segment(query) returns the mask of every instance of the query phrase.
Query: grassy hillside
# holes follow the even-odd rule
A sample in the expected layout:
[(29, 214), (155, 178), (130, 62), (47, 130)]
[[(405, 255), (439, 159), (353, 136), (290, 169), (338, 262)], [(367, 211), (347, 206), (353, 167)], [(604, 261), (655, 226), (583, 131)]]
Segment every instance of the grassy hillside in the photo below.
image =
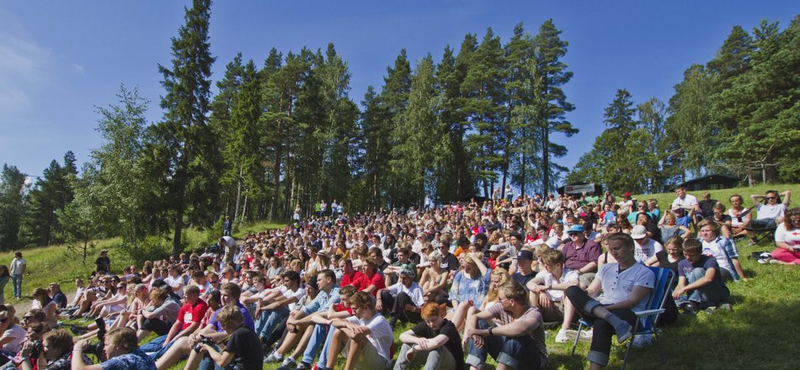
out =
[[(84, 266), (82, 249), (65, 244), (22, 250), (24, 258), (28, 261), (28, 267), (23, 282), (23, 295), (28, 297), (35, 287), (45, 287), (51, 282), (60, 282), (64, 291), (71, 291), (75, 289), (74, 280), (78, 277), (87, 277), (94, 268), (94, 261), (101, 249), (109, 249), (109, 256), (112, 261), (112, 271), (121, 272), (122, 267), (133, 264), (128, 255), (114, 247), (120, 242), (120, 238), (96, 240), (93, 247), (88, 250), (86, 262)], [(235, 236), (243, 236), (250, 232), (256, 232), (268, 229), (283, 227), (285, 224), (279, 224), (260, 222), (242, 227)], [(189, 229), (186, 234), (187, 238), (186, 245), (193, 246), (203, 243), (206, 238), (206, 232), (193, 229)], [(0, 263), (8, 265), (13, 258), (13, 251), (0, 253)], [(4, 290), (7, 302), (13, 303), (12, 287), (9, 281)], [(168, 252), (169, 241), (164, 241), (164, 251)]]
[[(752, 194), (764, 195), (767, 190), (776, 190), (780, 193), (786, 190), (790, 190), (794, 199), (791, 203), (795, 206), (800, 205), (800, 184), (779, 184), (777, 185), (759, 185), (751, 187), (743, 187), (727, 189), (711, 190), (709, 191), (713, 199), (720, 201), (729, 209), (730, 205), (729, 199), (731, 195), (738, 194), (744, 197), (744, 207), (750, 207), (753, 205), (749, 196)], [(643, 200), (656, 199), (662, 211), (669, 209), (672, 202), (676, 197), (674, 193), (645, 194), (633, 195), (637, 200)], [(687, 192), (695, 196), (701, 201), (703, 191), (693, 191)]]

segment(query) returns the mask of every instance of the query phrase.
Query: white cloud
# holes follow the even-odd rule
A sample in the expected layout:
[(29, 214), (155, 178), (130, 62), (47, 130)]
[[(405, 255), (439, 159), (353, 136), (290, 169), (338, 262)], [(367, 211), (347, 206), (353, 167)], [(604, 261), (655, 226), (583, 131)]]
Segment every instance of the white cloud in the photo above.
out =
[(47, 67), (50, 57), (50, 53), (36, 44), (8, 34), (0, 34), (0, 113), (12, 112), (30, 107), (31, 103), (31, 94), (47, 80)]
[(78, 74), (82, 75), (84, 74), (84, 67), (78, 64), (74, 64), (73, 67)]

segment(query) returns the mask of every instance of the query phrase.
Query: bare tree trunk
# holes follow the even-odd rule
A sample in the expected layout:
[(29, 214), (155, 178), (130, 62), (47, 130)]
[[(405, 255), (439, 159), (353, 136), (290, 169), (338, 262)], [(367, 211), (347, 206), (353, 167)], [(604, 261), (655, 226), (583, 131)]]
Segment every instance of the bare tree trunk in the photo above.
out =
[(248, 201), (248, 197), (246, 194), (245, 196), (242, 213), (241, 216), (241, 220), (239, 224), (240, 225), (241, 225), (246, 221), (247, 207)]
[(237, 179), (237, 192), (234, 213), (234, 222), (238, 222), (239, 216), (239, 208), (241, 196), (241, 188), (242, 184), (241, 180), (242, 172), (242, 168), (240, 164), (239, 169), (239, 175)]

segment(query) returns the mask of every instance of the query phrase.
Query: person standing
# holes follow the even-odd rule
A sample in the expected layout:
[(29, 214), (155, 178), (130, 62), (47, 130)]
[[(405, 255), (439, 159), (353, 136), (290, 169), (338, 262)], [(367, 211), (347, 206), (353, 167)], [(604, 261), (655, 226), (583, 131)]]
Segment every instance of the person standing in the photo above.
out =
[(18, 299), (21, 298), (22, 290), (22, 279), (27, 267), (27, 262), (23, 257), (21, 251), (17, 251), (13, 254), (15, 256), (10, 265), (10, 270), (11, 278), (13, 286), (13, 291), (14, 297)]
[(100, 255), (95, 262), (96, 268), (95, 272), (98, 274), (105, 273), (110, 271), (110, 264), (111, 262), (108, 256), (108, 250), (104, 249), (100, 251)]
[(226, 215), (225, 218), (223, 225), (223, 236), (231, 236), (232, 230), (232, 223), (230, 218), (231, 217)]

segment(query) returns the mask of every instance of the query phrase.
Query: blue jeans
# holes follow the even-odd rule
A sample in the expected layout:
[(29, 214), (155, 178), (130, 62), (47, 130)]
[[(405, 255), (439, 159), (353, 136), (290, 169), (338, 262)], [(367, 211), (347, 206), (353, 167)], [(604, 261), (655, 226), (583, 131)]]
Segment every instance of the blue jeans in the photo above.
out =
[[(328, 325), (324, 325), (316, 324), (311, 337), (307, 346), (303, 354), (302, 362), (308, 364), (312, 364), (317, 352), (321, 345), (325, 344), (328, 333), (330, 331)], [(326, 354), (321, 354), (319, 359), (322, 359), (322, 356), (326, 356)], [(325, 363), (322, 363), (322, 366), (325, 366)]]
[(267, 310), (260, 313), (257, 321), (255, 331), (262, 340), (263, 341), (267, 340), (278, 325), (282, 322), (287, 319), (290, 313), (289, 308), (285, 306), (282, 306), (274, 310)]
[[(540, 369), (541, 365), (541, 358), (534, 339), (529, 335), (525, 335), (517, 337), (510, 337), (496, 335), (484, 337), (484, 344), (480, 348), (475, 345), (473, 339), (469, 339), (469, 346), (466, 364), (480, 369), (482, 365), (486, 363), (487, 355), (491, 355), (496, 361), (514, 369)], [(480, 319), (477, 326), (482, 329), (489, 328), (489, 325)]]
[[(223, 370), (223, 368), (218, 365), (208, 354), (205, 354), (202, 359), (198, 367), (198, 370)], [(220, 350), (220, 346), (214, 345), (215, 349)], [(230, 367), (235, 361), (231, 361), (231, 364), (227, 365)]]
[(13, 293), (14, 297), (19, 298), (21, 297), (22, 293), (22, 285), (23, 275), (21, 274), (13, 274), (11, 276), (13, 288)]
[(163, 335), (158, 337), (147, 343), (140, 346), (140, 350), (146, 353), (158, 352), (163, 349), (163, 345), (166, 340), (167, 336)]
[[(728, 303), (730, 297), (730, 293), (727, 287), (722, 283), (717, 283), (717, 280), (713, 280), (711, 283), (697, 289), (689, 291), (687, 295), (687, 300), (698, 304), (700, 308), (705, 308), (711, 306), (716, 306), (724, 303)], [(706, 270), (700, 267), (698, 267), (693, 269), (691, 273), (686, 275), (687, 285), (695, 282), (705, 276)], [(682, 298), (679, 302), (686, 302)]]
[[(327, 333), (322, 350), (320, 354), (318, 362), (317, 361), (318, 367), (327, 367), (327, 361), (329, 354), (329, 350), (332, 340), (334, 328), (330, 327)], [(304, 352), (304, 360), (307, 358)], [(312, 338), (313, 340), (313, 335)]]

